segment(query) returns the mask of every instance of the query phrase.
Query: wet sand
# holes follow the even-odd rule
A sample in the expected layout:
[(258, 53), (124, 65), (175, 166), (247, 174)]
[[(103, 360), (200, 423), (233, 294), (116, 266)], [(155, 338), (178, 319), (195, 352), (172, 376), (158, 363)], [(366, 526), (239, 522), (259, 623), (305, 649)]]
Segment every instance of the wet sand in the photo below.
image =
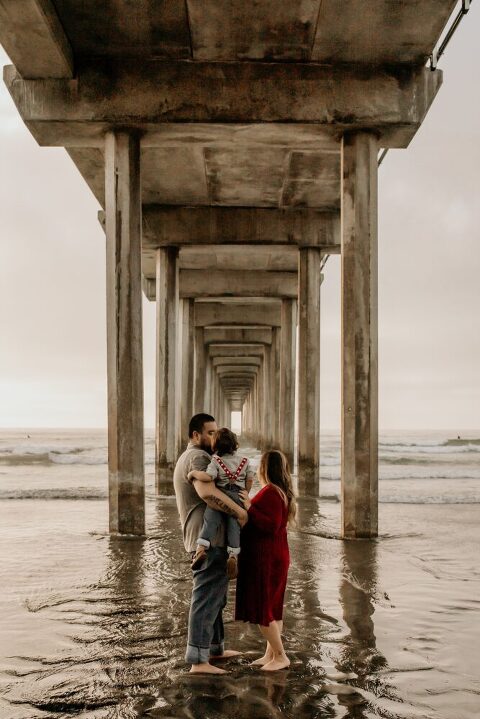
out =
[(227, 646), (245, 650), (245, 657), (229, 662), (227, 677), (190, 677), (183, 661), (191, 576), (181, 542), (175, 505), (171, 498), (158, 499), (148, 494), (148, 537), (144, 540), (111, 538), (104, 534), (108, 510), (105, 501), (47, 501), (23, 499), (1, 502), (0, 552), (2, 557), (0, 611), (0, 715), (1, 719), (173, 717), (191, 718), (275, 717), (424, 718), (472, 719), (480, 713), (480, 662), (478, 533), (480, 505), (381, 505), (382, 537), (375, 541), (341, 541), (336, 536), (339, 525), (339, 503), (306, 499), (300, 502), (300, 527), (289, 535), (292, 557), (285, 616), (285, 644), (292, 663), (290, 670), (267, 676), (247, 664), (262, 651), (258, 630), (232, 621), (234, 582), (226, 615)]

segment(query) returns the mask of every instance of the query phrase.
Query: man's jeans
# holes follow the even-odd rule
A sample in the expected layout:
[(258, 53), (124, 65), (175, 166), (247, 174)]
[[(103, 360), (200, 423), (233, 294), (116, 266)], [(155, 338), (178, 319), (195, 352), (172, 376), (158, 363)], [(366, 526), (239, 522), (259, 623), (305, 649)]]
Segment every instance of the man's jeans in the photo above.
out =
[(187, 663), (196, 664), (208, 662), (210, 656), (221, 656), (224, 651), (224, 630), (222, 612), (227, 600), (228, 577), (226, 571), (226, 565), (227, 553), (224, 547), (211, 547), (204, 562), (201, 567), (193, 572), (193, 588), (189, 615), (188, 642), (185, 659)]
[[(238, 555), (240, 552), (240, 526), (236, 516), (228, 515), (220, 511), (207, 506), (204, 513), (204, 519), (202, 529), (198, 540), (198, 544), (209, 548), (213, 540), (216, 536), (219, 528), (222, 522), (226, 521), (228, 553)], [(231, 488), (220, 490), (223, 492), (236, 503), (243, 508), (243, 503), (238, 494), (241, 488), (234, 484)]]

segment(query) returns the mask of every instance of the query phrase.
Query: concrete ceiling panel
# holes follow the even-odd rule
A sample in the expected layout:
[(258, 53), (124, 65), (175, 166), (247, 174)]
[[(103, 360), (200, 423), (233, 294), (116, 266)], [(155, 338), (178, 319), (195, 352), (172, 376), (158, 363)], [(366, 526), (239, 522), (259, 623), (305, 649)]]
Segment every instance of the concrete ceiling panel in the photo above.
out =
[(343, 0), (341, 4), (336, 0), (323, 0), (319, 13), (317, 29), (311, 60), (315, 62), (356, 62), (376, 64), (397, 63), (423, 64), (428, 58), (456, 4), (456, 0), (393, 0)]
[(192, 48), (193, 58), (197, 60), (244, 60), (248, 59), (269, 60), (291, 60), (304, 61), (309, 59), (313, 43), (320, 0), (301, 0), (297, 2), (278, 2), (278, 0), (231, 0), (227, 3), (216, 0), (187, 0), (192, 36)]
[(81, 0), (54, 0), (60, 20), (69, 38), (76, 55), (109, 55), (152, 56), (161, 58), (186, 59), (191, 57), (190, 37), (185, 0), (137, 0), (133, 2), (126, 0)]
[(341, 183), (340, 170), (340, 158), (338, 154), (330, 153), (292, 152), (289, 166), (288, 177), (285, 184), (282, 200), (283, 206), (308, 207), (313, 207), (333, 210), (339, 208)]
[(152, 148), (142, 151), (142, 198), (144, 203), (173, 204), (208, 204), (208, 196), (202, 147), (185, 145), (180, 147)]
[(240, 148), (230, 147), (211, 147), (205, 149), (205, 164), (209, 187), (209, 193), (212, 204), (218, 204), (238, 206), (277, 207), (279, 203), (288, 157), (287, 149), (274, 147), (244, 147)]

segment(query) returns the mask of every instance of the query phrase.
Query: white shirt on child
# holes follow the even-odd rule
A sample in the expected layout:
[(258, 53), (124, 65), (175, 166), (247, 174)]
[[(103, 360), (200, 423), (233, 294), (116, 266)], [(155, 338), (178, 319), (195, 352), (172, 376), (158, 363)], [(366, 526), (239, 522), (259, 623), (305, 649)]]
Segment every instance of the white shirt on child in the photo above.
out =
[[(253, 480), (255, 476), (255, 471), (252, 466), (250, 460), (248, 459), (234, 483), (231, 480), (227, 473), (223, 470), (221, 466), (214, 456), (205, 471), (209, 474), (216, 483), (217, 486), (223, 489), (227, 489), (233, 485), (245, 489), (247, 480)], [(236, 473), (244, 457), (236, 452), (233, 454), (225, 454), (219, 458), (232, 474)]]

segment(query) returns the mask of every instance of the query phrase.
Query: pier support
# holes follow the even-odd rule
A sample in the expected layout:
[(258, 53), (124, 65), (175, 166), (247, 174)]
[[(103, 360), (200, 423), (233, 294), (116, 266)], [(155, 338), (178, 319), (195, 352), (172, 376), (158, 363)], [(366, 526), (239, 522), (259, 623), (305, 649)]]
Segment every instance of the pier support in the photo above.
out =
[(207, 353), (204, 340), (204, 327), (195, 327), (194, 342), (195, 342), (194, 357), (194, 372), (195, 376), (194, 385), (194, 414), (205, 412), (206, 403), (205, 398), (207, 374)]
[(320, 414), (320, 321), (321, 251), (317, 248), (300, 248), (299, 253), (299, 292), (299, 341), (298, 370), (299, 374), (298, 447), (298, 484), (300, 492), (316, 496), (319, 492)]
[(173, 493), (173, 471), (177, 456), (177, 389), (178, 385), (177, 370), (177, 348), (178, 344), (177, 329), (179, 301), (179, 292), (178, 249), (174, 247), (158, 248), (156, 262), (156, 298), (157, 320), (156, 405), (156, 490), (158, 494)]
[(272, 442), (274, 448), (281, 449), (280, 432), (280, 374), (281, 352), (281, 332), (280, 328), (274, 327), (272, 331), (271, 358), (272, 398)]
[(179, 433), (180, 441), (179, 454), (183, 451), (188, 443), (188, 425), (193, 412), (194, 372), (194, 299), (182, 299), (182, 326), (181, 349), (182, 364), (181, 365), (181, 396), (180, 429)]
[(342, 143), (342, 192), (341, 203), (342, 225), (342, 484), (342, 529), (344, 537), (373, 537), (378, 535), (378, 379), (377, 216), (377, 139), (372, 133), (360, 132), (344, 136)]
[(142, 535), (145, 531), (144, 460), (142, 329), (141, 240), (141, 209), (140, 142), (138, 137), (129, 132), (107, 132), (105, 144), (106, 263), (107, 319), (108, 423), (109, 509), (109, 532)]
[(296, 364), (297, 304), (295, 300), (282, 299), (280, 343), (281, 341), (280, 362), (279, 422), (280, 446), (286, 455), (292, 472), (294, 468), (295, 411), (295, 386)]

